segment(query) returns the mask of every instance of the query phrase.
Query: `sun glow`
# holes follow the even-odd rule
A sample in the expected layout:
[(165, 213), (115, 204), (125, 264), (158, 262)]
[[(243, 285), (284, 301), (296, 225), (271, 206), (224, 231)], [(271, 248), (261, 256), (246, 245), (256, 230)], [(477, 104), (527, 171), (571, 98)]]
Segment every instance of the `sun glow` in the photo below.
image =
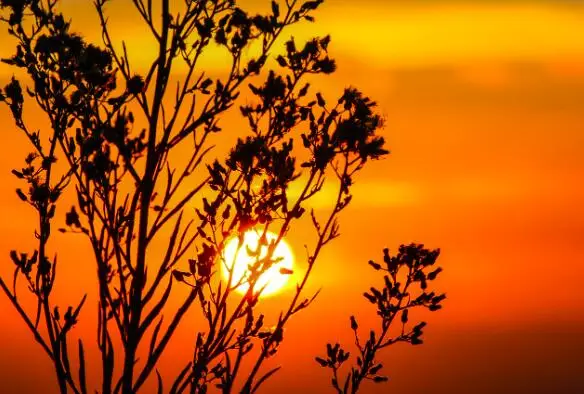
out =
[[(262, 232), (251, 230), (244, 234), (243, 243), (240, 245), (238, 237), (234, 237), (226, 243), (223, 254), (224, 260), (222, 266), (222, 274), (224, 279), (228, 281), (231, 272), (231, 284), (235, 287), (238, 283), (242, 283), (234, 289), (240, 293), (245, 293), (249, 288), (249, 284), (247, 280), (250, 274), (250, 267), (267, 256), (269, 244), (277, 239), (277, 235), (267, 231), (264, 242), (262, 242), (259, 252), (258, 247), (260, 245), (261, 233)], [(260, 275), (254, 287), (257, 292), (263, 288), (261, 296), (269, 296), (281, 290), (285, 285), (291, 275), (293, 267), (293, 254), (291, 248), (283, 238), (275, 248), (272, 257), (274, 263)], [(252, 255), (258, 251), (260, 255)]]

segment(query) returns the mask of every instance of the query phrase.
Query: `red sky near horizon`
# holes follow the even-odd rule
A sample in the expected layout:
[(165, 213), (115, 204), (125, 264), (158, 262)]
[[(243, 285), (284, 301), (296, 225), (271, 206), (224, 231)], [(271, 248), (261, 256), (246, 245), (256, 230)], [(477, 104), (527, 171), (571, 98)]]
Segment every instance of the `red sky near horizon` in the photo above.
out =
[[(367, 265), (369, 259), (379, 259), (384, 246), (395, 250), (400, 243), (420, 242), (443, 251), (438, 263), (446, 270), (436, 285), (448, 295), (443, 311), (428, 316), (423, 347), (393, 347), (381, 356), (391, 380), (385, 385), (367, 386), (364, 393), (558, 393), (575, 394), (584, 392), (584, 183), (584, 5), (578, 1), (356, 1), (328, 0), (318, 13), (316, 23), (297, 26), (290, 31), (298, 40), (331, 33), (331, 49), (340, 69), (334, 74), (313, 83), (331, 98), (350, 84), (376, 100), (386, 120), (384, 134), (392, 154), (371, 165), (355, 183), (353, 204), (341, 216), (341, 237), (325, 251), (311, 280), (311, 290), (322, 289), (317, 302), (292, 322), (277, 362), (284, 367), (267, 385), (265, 392), (304, 393), (327, 393), (330, 376), (313, 361), (328, 341), (342, 340), (349, 348), (352, 344), (347, 316), (361, 314), (372, 323), (366, 301), (360, 296), (376, 278)], [(0, 393), (41, 392), (54, 385), (49, 363), (3, 294), (0, 298)], [(5, 151), (0, 157), (0, 179), (4, 192), (0, 196), (0, 276), (11, 277), (10, 250), (32, 246), (31, 212), (12, 191), (20, 185), (9, 172), (29, 150), (23, 137), (13, 128), (7, 108), (0, 108)], [(80, 297), (93, 282), (88, 278), (93, 272), (92, 260), (81, 261), (83, 246), (68, 235), (56, 234), (56, 244), (74, 246), (58, 249), (62, 273), (58, 295)], [(111, 6), (113, 27), (127, 42), (136, 65), (146, 64), (152, 54), (143, 39), (145, 29), (133, 20), (124, 6)], [(100, 40), (89, 2), (64, 0), (75, 29), (94, 40)], [(184, 344), (173, 344), (172, 355), (163, 360), (162, 370), (175, 372), (174, 359), (186, 342), (187, 355), (193, 342), (187, 326), (180, 334)], [(304, 227), (287, 237), (297, 256), (303, 256)], [(210, 54), (206, 64), (213, 72), (222, 72), (221, 54)], [(0, 34), (0, 57), (13, 53), (3, 28)], [(275, 311), (289, 293), (266, 300), (266, 308)], [(0, 64), (0, 86), (5, 84), (14, 71)], [(78, 327), (93, 344), (92, 327)], [(261, 0), (241, 0), (239, 5), (257, 7)], [(318, 210), (327, 203), (326, 195), (315, 204)]]

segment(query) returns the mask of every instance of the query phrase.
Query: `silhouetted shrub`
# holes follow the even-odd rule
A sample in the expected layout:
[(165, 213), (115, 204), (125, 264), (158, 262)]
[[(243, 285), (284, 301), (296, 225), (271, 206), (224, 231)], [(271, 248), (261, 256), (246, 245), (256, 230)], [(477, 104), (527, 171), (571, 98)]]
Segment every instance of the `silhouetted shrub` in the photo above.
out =
[[(17, 128), (29, 139), (32, 152), (13, 173), (25, 186), (16, 190), (18, 197), (37, 211), (36, 248), (31, 252), (11, 251), (15, 271), (11, 288), (0, 278), (1, 287), (52, 362), (61, 392), (87, 393), (85, 340), (72, 347), (69, 335), (80, 317), (86, 297), (67, 306), (57, 305), (52, 296), (57, 272), (57, 257), (49, 258), (49, 243), (58, 212), (65, 211), (63, 233), (76, 233), (90, 241), (97, 275), (98, 315), (97, 340), (101, 358), (101, 393), (137, 393), (156, 370), (159, 391), (204, 393), (213, 386), (224, 392), (253, 392), (278, 369), (263, 371), (264, 361), (277, 353), (288, 320), (312, 302), (316, 295), (305, 296), (304, 288), (323, 247), (339, 235), (338, 214), (350, 204), (353, 178), (367, 162), (388, 154), (379, 131), (383, 124), (373, 101), (354, 88), (348, 88), (332, 106), (306, 83), (306, 76), (333, 73), (337, 64), (328, 56), (329, 37), (315, 38), (299, 46), (292, 38), (285, 43), (283, 54), (274, 56), (278, 69), (263, 72), (277, 40), (289, 25), (308, 20), (323, 0), (272, 2), (269, 13), (252, 15), (230, 0), (186, 0), (182, 2), (133, 0), (134, 9), (156, 46), (156, 56), (142, 75), (130, 63), (127, 47), (112, 38), (105, 9), (110, 0), (94, 0), (104, 42), (97, 45), (74, 33), (67, 18), (58, 10), (59, 0), (0, 0), (2, 19), (16, 43), (16, 54), (2, 61), (28, 74), (30, 86), (25, 88), (15, 77), (0, 92), (0, 100), (8, 106)], [(260, 274), (279, 262), (272, 252), (294, 222), (309, 213), (315, 230), (315, 247), (307, 251), (307, 264), (291, 300), (269, 327), (256, 308), (262, 289), (256, 285)], [(195, 336), (191, 359), (165, 387), (155, 367), (187, 311), (197, 304), (206, 325)], [(221, 116), (234, 109), (241, 91), (246, 90), (252, 98), (238, 109), (249, 124), (249, 133), (240, 137), (226, 158), (210, 159), (212, 135), (222, 133)], [(234, 236), (254, 260), (247, 275), (236, 282), (231, 273), (227, 281), (213, 281), (225, 259), (223, 247)], [(231, 58), (229, 74), (213, 80), (200, 67), (200, 57), (213, 45), (222, 48)], [(327, 216), (319, 217), (309, 205), (327, 181), (336, 181), (337, 191)], [(393, 307), (386, 292), (403, 291), (390, 287), (367, 295), (383, 312), (384, 322), (415, 305)], [(31, 130), (24, 116), (24, 106), (37, 105), (50, 121), (44, 130)], [(177, 283), (190, 289), (178, 308), (169, 312), (168, 301)], [(154, 240), (166, 240), (166, 252), (161, 261), (147, 257)], [(375, 374), (369, 364), (351, 373), (354, 392), (362, 379)], [(257, 251), (243, 244), (243, 233), (253, 230), (262, 235)], [(425, 283), (435, 275), (411, 264), (413, 282)], [(23, 305), (16, 291), (28, 290), (37, 300), (36, 305)], [(179, 147), (190, 153), (181, 167), (171, 164)], [(64, 192), (76, 195), (76, 205), (65, 209), (61, 199)], [(300, 195), (292, 197), (288, 191), (292, 182), (300, 183)], [(244, 377), (239, 370), (244, 358), (252, 367)], [(346, 358), (337, 347), (329, 349), (329, 357)], [(419, 342), (417, 329), (400, 339)], [(243, 282), (249, 286), (243, 297), (233, 293)], [(369, 360), (377, 349), (371, 345), (360, 358)], [(438, 307), (435, 298), (423, 299), (419, 305)], [(401, 259), (423, 255), (423, 248), (415, 254), (403, 251)], [(173, 71), (180, 63), (186, 68), (178, 79)], [(267, 242), (267, 230), (277, 231), (277, 238)], [(391, 286), (397, 280), (388, 266)], [(289, 269), (280, 269), (281, 275), (290, 275)], [(74, 352), (79, 362), (70, 362)]]

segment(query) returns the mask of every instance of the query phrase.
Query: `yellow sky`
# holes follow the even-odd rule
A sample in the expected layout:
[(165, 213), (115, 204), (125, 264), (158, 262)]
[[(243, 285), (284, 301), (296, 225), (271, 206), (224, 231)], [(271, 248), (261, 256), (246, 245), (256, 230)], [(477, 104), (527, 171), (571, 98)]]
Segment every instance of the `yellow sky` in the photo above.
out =
[[(552, 2), (420, 2), (415, 1), (395, 3), (380, 1), (365, 1), (366, 6), (356, 7), (354, 2), (330, 0), (322, 7), (317, 23), (308, 28), (306, 24), (291, 30), (292, 34), (301, 39), (316, 35), (332, 34), (338, 51), (367, 63), (376, 62), (381, 67), (423, 67), (447, 64), (472, 64), (478, 61), (531, 61), (571, 59), (584, 59), (583, 24), (584, 7), (576, 4), (560, 4)], [(124, 37), (137, 62), (146, 62), (152, 54), (144, 40), (143, 28), (125, 3), (112, 3), (108, 8), (112, 17), (111, 23), (118, 35)], [(69, 0), (64, 2), (64, 9), (74, 13), (74, 26), (89, 38), (98, 39), (100, 35), (96, 29), (86, 27), (96, 22), (93, 13), (85, 12), (87, 6), (82, 2)], [(209, 65), (221, 67), (219, 59), (225, 59), (219, 52), (209, 56)], [(9, 53), (7, 46), (0, 49), (2, 54)], [(7, 37), (3, 31), (0, 37)]]
[(349, 3), (335, 5), (330, 2), (330, 12), (320, 19), (323, 24), (332, 29), (334, 38), (343, 44), (343, 50), (350, 54), (357, 54), (366, 61), (377, 61), (384, 65), (403, 66), (427, 66), (431, 65), (471, 63), (481, 61), (537, 60), (562, 57), (584, 57), (584, 43), (580, 38), (584, 33), (581, 8), (552, 6), (548, 3), (512, 3), (506, 5), (498, 2), (445, 4), (441, 3), (395, 7), (387, 6), (382, 2), (374, 2), (368, 7), (356, 8)]

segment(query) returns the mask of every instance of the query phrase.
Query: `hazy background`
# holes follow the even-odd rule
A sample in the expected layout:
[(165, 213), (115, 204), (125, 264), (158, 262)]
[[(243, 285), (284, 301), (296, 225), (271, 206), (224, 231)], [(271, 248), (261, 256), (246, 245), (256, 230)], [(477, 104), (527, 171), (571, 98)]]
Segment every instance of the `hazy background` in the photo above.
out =
[[(365, 261), (381, 256), (381, 248), (414, 241), (442, 249), (440, 262), (446, 271), (437, 283), (448, 295), (444, 311), (430, 316), (423, 347), (397, 346), (381, 356), (392, 380), (385, 386), (368, 386), (363, 392), (422, 393), (583, 393), (584, 389), (584, 201), (584, 7), (578, 1), (356, 1), (328, 0), (318, 13), (316, 24), (304, 24), (291, 31), (298, 39), (332, 33), (332, 52), (340, 65), (337, 74), (317, 81), (324, 93), (336, 94), (348, 85), (355, 85), (377, 100), (387, 122), (385, 132), (393, 155), (372, 165), (356, 184), (354, 203), (341, 217), (342, 237), (325, 252), (312, 279), (312, 289), (324, 287), (317, 303), (291, 323), (278, 361), (285, 368), (270, 381), (266, 391), (324, 393), (331, 377), (312, 361), (328, 340), (340, 340), (351, 346), (348, 316), (356, 312), (370, 319), (366, 302), (358, 298), (373, 280)], [(0, 299), (0, 392), (46, 392), (47, 385), (54, 385), (48, 362), (3, 295)], [(13, 128), (6, 108), (0, 109), (4, 152), (0, 157), (0, 235), (1, 275), (12, 274), (8, 250), (32, 246), (31, 213), (12, 191), (18, 184), (9, 172), (28, 150), (24, 140)], [(83, 259), (83, 246), (59, 250), (63, 277), (60, 292), (78, 298), (91, 286), (91, 258)], [(145, 29), (127, 18), (122, 0), (112, 11), (112, 22), (134, 50), (137, 61), (150, 59), (149, 46), (141, 40)], [(72, 11), (74, 26), (88, 37), (99, 38), (88, 1), (64, 1)], [(190, 352), (189, 326), (161, 367), (174, 374), (179, 366), (172, 360)], [(294, 231), (288, 238), (298, 256), (302, 256), (303, 231)], [(0, 53), (4, 57), (12, 53), (11, 45), (2, 31)], [(81, 243), (58, 233), (55, 242), (72, 246)], [(0, 81), (3, 85), (13, 71), (1, 64)], [(91, 327), (80, 327), (90, 345), (94, 335)], [(278, 308), (278, 296), (266, 303), (270, 311)], [(256, 7), (262, 2), (241, 0), (240, 5)], [(221, 61), (209, 63), (221, 70)]]

